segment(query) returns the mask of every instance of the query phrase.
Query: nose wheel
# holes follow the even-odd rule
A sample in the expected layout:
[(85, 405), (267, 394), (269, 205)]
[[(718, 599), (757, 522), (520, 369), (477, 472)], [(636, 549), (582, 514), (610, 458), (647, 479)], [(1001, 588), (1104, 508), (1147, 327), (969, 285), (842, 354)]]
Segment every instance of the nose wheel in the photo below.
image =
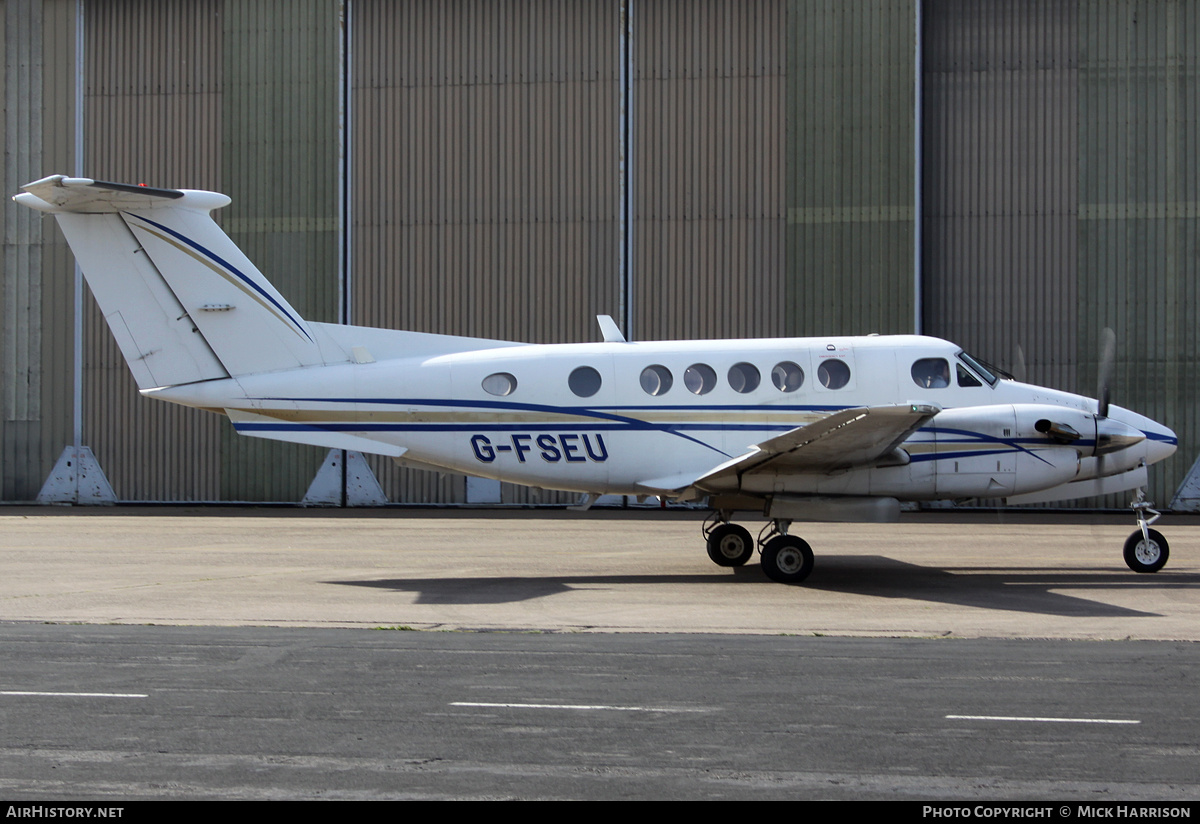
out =
[(1152, 503), (1144, 500), (1144, 489), (1138, 489), (1135, 500), (1130, 506), (1135, 512), (1138, 522), (1138, 530), (1131, 534), (1124, 544), (1124, 560), (1131, 570), (1138, 573), (1154, 573), (1163, 568), (1167, 562), (1169, 555), (1168, 542), (1160, 532), (1149, 528), (1162, 514), (1152, 508)]
[(1156, 572), (1165, 566), (1169, 556), (1169, 550), (1167, 540), (1157, 530), (1147, 529), (1145, 537), (1140, 530), (1131, 534), (1124, 544), (1124, 560), (1132, 571), (1140, 573), (1151, 573)]

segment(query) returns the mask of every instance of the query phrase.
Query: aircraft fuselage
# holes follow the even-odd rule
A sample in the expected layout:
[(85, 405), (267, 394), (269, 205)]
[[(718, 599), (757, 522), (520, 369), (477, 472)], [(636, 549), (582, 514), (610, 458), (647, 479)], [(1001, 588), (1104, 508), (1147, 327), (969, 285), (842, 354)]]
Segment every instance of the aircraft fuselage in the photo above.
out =
[[(820, 473), (758, 472), (709, 493), (885, 496), (905, 500), (977, 497), (1002, 498), (1099, 476), (1126, 473), (1174, 452), (1175, 433), (1147, 418), (1114, 406), (1099, 424), (1126, 438), (1129, 445), (1097, 458), (1096, 399), (993, 377), (946, 341), (919, 335), (711, 341), (521, 345), (283, 371), (145, 392), (163, 399), (227, 411), (242, 434), (388, 453), (400, 461), (526, 485), (583, 492), (645, 495), (669, 488), (669, 479), (696, 477), (769, 438), (849, 408), (904, 404), (935, 405), (943, 410), (903, 442), (901, 455), (880, 465), (839, 468)], [(1035, 428), (1043, 419), (1071, 424), (1080, 436), (1069, 444)], [(950, 370), (939, 382), (914, 373), (921, 364)]]

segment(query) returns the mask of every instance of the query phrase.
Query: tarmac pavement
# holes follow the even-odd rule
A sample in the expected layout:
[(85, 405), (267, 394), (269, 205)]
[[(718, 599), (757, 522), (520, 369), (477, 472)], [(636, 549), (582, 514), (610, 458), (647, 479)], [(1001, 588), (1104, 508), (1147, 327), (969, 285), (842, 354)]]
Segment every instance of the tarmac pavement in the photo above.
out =
[(815, 570), (805, 585), (787, 586), (768, 581), (754, 559), (742, 569), (719, 568), (707, 559), (700, 530), (702, 513), (685, 511), (446, 510), (399, 508), (352, 510), (195, 506), (86, 508), (0, 507), (0, 621), (228, 626), (395, 627), (556, 632), (710, 633), (933, 637), (1200, 640), (1200, 518), (1166, 515), (1156, 526), (1172, 544), (1167, 568), (1150, 576), (1131, 573), (1121, 558), (1122, 543), (1135, 526), (1131, 515), (991, 511), (905, 514), (898, 524), (795, 524), (792, 531), (808, 540), (817, 556)]

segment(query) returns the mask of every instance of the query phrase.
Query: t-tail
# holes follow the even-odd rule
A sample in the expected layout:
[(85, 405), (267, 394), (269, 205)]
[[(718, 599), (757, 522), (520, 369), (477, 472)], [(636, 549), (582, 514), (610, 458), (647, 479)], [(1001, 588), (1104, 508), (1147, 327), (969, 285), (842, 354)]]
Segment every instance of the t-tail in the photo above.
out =
[(55, 216), (141, 390), (325, 363), (316, 333), (211, 218), (211, 211), (229, 204), (230, 198), (213, 192), (162, 189), (55, 175), (26, 185), (14, 201)]

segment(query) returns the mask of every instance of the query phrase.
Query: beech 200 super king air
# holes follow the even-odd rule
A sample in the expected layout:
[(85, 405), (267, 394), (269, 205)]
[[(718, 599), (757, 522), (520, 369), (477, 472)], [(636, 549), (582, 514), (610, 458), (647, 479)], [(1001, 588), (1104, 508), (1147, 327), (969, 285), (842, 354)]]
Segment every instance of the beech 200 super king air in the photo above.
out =
[(713, 511), (704, 528), (709, 556), (717, 564), (737, 567), (752, 557), (756, 541), (731, 518), (736, 511), (763, 513), (768, 522), (758, 537), (763, 570), (777, 582), (800, 583), (813, 568), (812, 549), (788, 529), (794, 520), (889, 521), (898, 517), (901, 501), (980, 498), (1033, 503), (1134, 490), (1138, 528), (1125, 544), (1125, 560), (1135, 572), (1155, 572), (1167, 562), (1168, 542), (1148, 526), (1159, 516), (1144, 499), (1148, 465), (1171, 456), (1178, 442), (1170, 428), (1108, 402), (1106, 388), (1091, 398), (1017, 382), (997, 373), (949, 342), (920, 335), (707, 341), (627, 342), (610, 317), (599, 316), (603, 343), (539, 345), (310, 322), (302, 318), (209, 217), (230, 198), (213, 192), (161, 189), (55, 176), (26, 185), (15, 201), (56, 216), (143, 395), (225, 414), (243, 435), (388, 455), (402, 464), (596, 496), (606, 493), (708, 502)]

